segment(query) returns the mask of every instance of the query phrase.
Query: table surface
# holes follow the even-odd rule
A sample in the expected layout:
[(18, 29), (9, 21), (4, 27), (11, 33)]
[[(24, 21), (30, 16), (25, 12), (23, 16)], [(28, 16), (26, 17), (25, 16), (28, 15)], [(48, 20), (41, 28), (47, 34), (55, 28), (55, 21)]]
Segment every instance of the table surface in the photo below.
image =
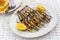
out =
[(0, 15), (1, 16), (0, 19), (1, 19), (0, 22), (1, 26), (0, 24), (0, 40), (60, 40), (60, 0), (23, 0), (24, 2), (31, 3), (35, 2), (39, 3), (43, 3), (48, 5), (52, 7), (56, 12), (58, 14), (58, 18), (59, 18), (56, 26), (51, 32), (46, 35), (42, 36), (42, 37), (30, 39), (24, 38), (22, 38), (13, 33), (11, 29), (10, 30), (9, 21), (10, 16)]

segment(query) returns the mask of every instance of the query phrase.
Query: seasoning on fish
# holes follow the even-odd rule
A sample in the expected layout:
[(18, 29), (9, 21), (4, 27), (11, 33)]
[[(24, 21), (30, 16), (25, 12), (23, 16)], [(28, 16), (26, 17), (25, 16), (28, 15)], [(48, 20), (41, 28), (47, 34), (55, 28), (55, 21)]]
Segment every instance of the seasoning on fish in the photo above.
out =
[[(26, 5), (26, 6), (22, 8), (22, 9), (17, 11), (17, 14), (19, 15), (17, 15), (20, 21), (21, 22), (26, 25), (27, 29), (27, 31), (32, 32), (37, 31), (43, 26), (47, 23), (50, 22), (51, 16), (49, 16), (49, 15), (45, 13), (45, 9), (43, 9), (43, 7), (39, 7), (41, 8), (38, 12), (38, 10), (35, 10)], [(39, 11), (40, 11), (40, 12), (39, 13)], [(42, 14), (42, 12), (43, 12), (43, 13)]]

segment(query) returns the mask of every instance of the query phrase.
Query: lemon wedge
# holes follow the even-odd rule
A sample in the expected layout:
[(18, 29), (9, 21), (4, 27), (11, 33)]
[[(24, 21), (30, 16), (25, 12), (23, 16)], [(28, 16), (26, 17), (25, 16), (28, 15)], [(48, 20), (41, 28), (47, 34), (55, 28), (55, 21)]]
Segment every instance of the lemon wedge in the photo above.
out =
[(17, 23), (16, 26), (16, 28), (20, 30), (24, 31), (28, 28), (22, 23)]
[(45, 9), (42, 5), (37, 5), (37, 10), (42, 13), (44, 13)]
[(0, 0), (0, 13), (4, 13), (7, 9), (8, 11), (8, 0)]

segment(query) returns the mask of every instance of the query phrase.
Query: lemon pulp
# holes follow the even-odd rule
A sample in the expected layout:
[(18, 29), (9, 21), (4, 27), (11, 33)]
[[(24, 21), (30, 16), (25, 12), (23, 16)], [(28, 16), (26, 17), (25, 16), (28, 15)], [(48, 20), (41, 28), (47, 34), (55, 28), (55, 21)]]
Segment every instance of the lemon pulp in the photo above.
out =
[(22, 23), (17, 23), (16, 26), (16, 28), (23, 31), (27, 29), (27, 27)]
[(37, 5), (37, 10), (42, 13), (44, 13), (45, 9), (42, 5)]

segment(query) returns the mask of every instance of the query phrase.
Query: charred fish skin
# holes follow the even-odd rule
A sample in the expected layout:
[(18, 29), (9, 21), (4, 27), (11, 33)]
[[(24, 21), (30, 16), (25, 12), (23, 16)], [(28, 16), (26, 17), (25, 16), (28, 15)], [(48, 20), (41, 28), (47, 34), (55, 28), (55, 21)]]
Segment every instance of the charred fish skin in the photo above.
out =
[(36, 31), (39, 30), (37, 26), (31, 21), (30, 22), (28, 21)]
[(17, 14), (21, 16), (21, 20), (24, 20), (26, 17), (23, 15), (24, 14), (18, 11), (17, 13), (19, 13)]
[(18, 15), (18, 19), (19, 18), (22, 23), (24, 19), (21, 15), (20, 15)]
[(18, 15), (19, 20), (21, 23), (21, 16)]
[(22, 17), (18, 11), (17, 14), (17, 15), (20, 21), (23, 21)]
[[(33, 12), (34, 10), (29, 7), (29, 8), (27, 12), (29, 12), (30, 14), (30, 16), (35, 14)], [(31, 12), (32, 13), (30, 13), (30, 12)]]
[(25, 18), (24, 22), (28, 29), (26, 30), (30, 31), (31, 29), (28, 28), (32, 26), (29, 24), (28, 23), (26, 19)]
[[(32, 32), (32, 28), (31, 24), (28, 23), (27, 20), (28, 19), (24, 19), (24, 23), (27, 27), (29, 29), (26, 29), (30, 32)], [(30, 28), (31, 28), (31, 29), (30, 30)]]
[(37, 11), (34, 12), (38, 14), (36, 15), (39, 15), (40, 19), (43, 23), (47, 23), (48, 22), (43, 19), (45, 17), (42, 15)]
[[(26, 9), (26, 12), (30, 13), (31, 16), (33, 16), (33, 11), (30, 7), (27, 11)], [(23, 16), (25, 17), (24, 14)], [(31, 14), (31, 12), (32, 12), (32, 13)]]
[(29, 19), (29, 18), (28, 16), (27, 21), (28, 23), (32, 25), (32, 29), (33, 28), (36, 30), (38, 30), (37, 26), (35, 26), (33, 22)]
[[(34, 13), (35, 9), (34, 11), (33, 9), (29, 7), (29, 10), (28, 8), (29, 12), (31, 12), (30, 16), (35, 14), (36, 15), (38, 16), (36, 12), (36, 14)], [(43, 17), (42, 14), (41, 16)], [(42, 25), (43, 25), (43, 24), (42, 23)], [(28, 12), (28, 11), (27, 11), (27, 12)]]
[(50, 21), (51, 17), (48, 15), (44, 13), (45, 14), (40, 13), (36, 10), (33, 9), (26, 5), (26, 6), (17, 12), (18, 13), (18, 17), (22, 23), (24, 23), (27, 27), (28, 29), (27, 30), (31, 32), (33, 32), (33, 30), (36, 31), (38, 31), (42, 24), (42, 26), (43, 26)]
[(39, 27), (37, 24), (40, 24), (40, 20), (38, 20), (38, 17), (37, 19), (34, 15), (31, 19), (31, 21)]
[[(26, 18), (24, 23), (27, 24), (28, 28), (28, 29), (31, 33), (33, 30), (37, 30), (34, 26), (33, 28), (33, 24), (32, 26), (28, 21), (30, 20), (26, 21), (28, 20)], [(30, 28), (31, 28), (31, 29), (30, 30)]]
[(38, 12), (42, 15), (43, 15), (47, 22), (49, 22), (52, 17), (44, 12), (45, 13), (42, 13)]
[[(28, 27), (28, 31), (32, 32), (34, 32), (32, 31), (37, 29), (35, 28), (28, 22), (27, 23), (27, 19), (26, 18), (25, 23)], [(30, 30), (30, 28), (31, 28), (31, 29)]]
[(37, 26), (32, 22), (31, 22), (29, 18), (27, 19), (28, 23), (28, 25), (29, 23), (34, 30), (38, 30)]
[[(21, 10), (21, 12), (18, 11), (19, 14), (18, 17), (20, 20), (21, 21), (21, 16), (23, 21), (22, 22), (28, 26), (28, 28), (31, 27), (31, 29), (28, 29), (29, 31), (31, 31), (31, 29), (38, 30), (37, 27), (35, 27), (35, 25), (32, 24), (32, 23), (27, 22), (27, 19), (28, 21), (30, 20), (30, 17), (29, 18), (24, 18), (27, 17), (26, 14), (29, 15), (29, 13), (31, 14), (31, 12), (27, 10), (25, 12)], [(27, 11), (27, 12), (26, 12)], [(28, 13), (27, 13), (28, 12)], [(24, 14), (24, 15), (23, 14)], [(24, 20), (23, 19), (24, 19)]]
[(44, 17), (44, 16), (38, 13), (34, 10), (32, 8), (28, 7), (30, 9), (28, 10), (36, 14), (37, 15), (38, 14), (41, 18), (40, 19), (44, 21), (42, 18)]

